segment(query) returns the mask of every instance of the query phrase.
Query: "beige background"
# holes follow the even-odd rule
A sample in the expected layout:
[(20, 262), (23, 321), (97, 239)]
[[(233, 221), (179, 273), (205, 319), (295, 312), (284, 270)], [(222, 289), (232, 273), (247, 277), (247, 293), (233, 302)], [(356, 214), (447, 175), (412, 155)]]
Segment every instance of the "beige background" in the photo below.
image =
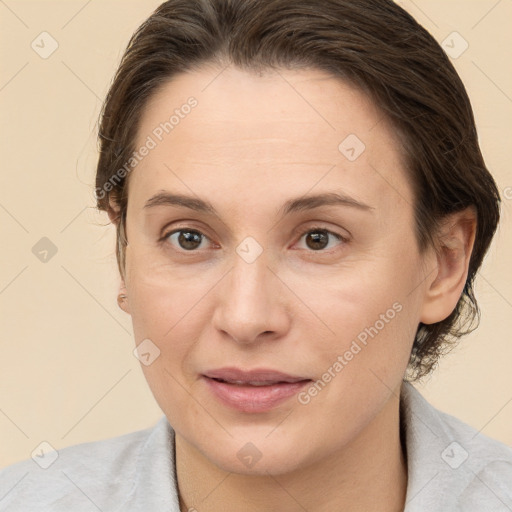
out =
[[(28, 458), (43, 439), (56, 448), (113, 436), (150, 426), (162, 415), (145, 382), (137, 359), (131, 354), (134, 346), (130, 317), (117, 308), (116, 298), (119, 281), (114, 252), (114, 231), (105, 214), (94, 211), (93, 184), (96, 159), (96, 124), (103, 97), (130, 35), (160, 1), (93, 0), (45, 1), (1, 0), (0, 5), (0, 42), (1, 54), (0, 87), (1, 128), (0, 219), (1, 232), (0, 271), (1, 350), (0, 359), (0, 467)], [(482, 311), (481, 327), (444, 360), (433, 377), (418, 387), (433, 404), (492, 436), (512, 446), (512, 273), (509, 266), (512, 259), (512, 174), (509, 166), (512, 161), (512, 75), (511, 64), (512, 32), (509, 27), (512, 11), (510, 0), (406, 1), (401, 2), (440, 42), (456, 30), (470, 45), (454, 62), (468, 89), (475, 110), (483, 152), (502, 192), (509, 197), (503, 201), (503, 222), (477, 282), (477, 295)], [(45, 30), (58, 42), (58, 49), (45, 60), (30, 45)], [(58, 252), (44, 264), (31, 251), (42, 237), (50, 238)]]

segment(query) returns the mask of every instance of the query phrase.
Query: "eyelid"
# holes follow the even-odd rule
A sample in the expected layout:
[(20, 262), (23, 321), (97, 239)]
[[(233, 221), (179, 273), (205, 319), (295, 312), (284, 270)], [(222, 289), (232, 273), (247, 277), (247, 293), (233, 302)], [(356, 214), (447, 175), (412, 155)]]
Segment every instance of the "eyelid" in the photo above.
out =
[(210, 240), (212, 239), (204, 232), (208, 230), (202, 227), (194, 227), (194, 219), (179, 219), (168, 223), (163, 226), (160, 231), (161, 234), (158, 241), (163, 241), (172, 234), (178, 231), (195, 231), (199, 233)]
[(328, 233), (345, 241), (348, 241), (350, 237), (348, 233), (344, 235), (319, 222), (318, 223), (305, 227), (298, 228), (293, 231), (301, 236), (310, 232), (317, 231), (324, 231)]

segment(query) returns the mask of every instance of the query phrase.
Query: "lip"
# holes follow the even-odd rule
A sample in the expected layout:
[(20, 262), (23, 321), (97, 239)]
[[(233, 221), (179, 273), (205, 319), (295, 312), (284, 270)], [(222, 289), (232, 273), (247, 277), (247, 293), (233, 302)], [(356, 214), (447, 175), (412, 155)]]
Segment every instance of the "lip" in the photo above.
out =
[(221, 368), (205, 372), (202, 377), (211, 393), (223, 404), (243, 412), (252, 413), (269, 411), (293, 396), (305, 386), (311, 382), (310, 378), (290, 375), (279, 371), (268, 369), (259, 369), (243, 370), (236, 368)]
[(214, 379), (219, 379), (227, 381), (256, 382), (269, 382), (267, 381), (278, 382), (293, 383), (305, 380), (310, 380), (308, 377), (291, 375), (275, 370), (265, 368), (245, 370), (233, 367), (228, 367), (206, 371), (204, 376)]

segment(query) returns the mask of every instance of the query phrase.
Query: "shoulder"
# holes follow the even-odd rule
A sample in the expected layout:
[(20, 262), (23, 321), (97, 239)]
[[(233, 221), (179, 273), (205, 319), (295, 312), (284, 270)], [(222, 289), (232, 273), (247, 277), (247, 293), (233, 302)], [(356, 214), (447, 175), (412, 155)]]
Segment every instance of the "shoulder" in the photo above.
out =
[(43, 446), (40, 451), (33, 454), (33, 458), (16, 463), (0, 470), (0, 512), (9, 510), (24, 511), (76, 511), (97, 509), (106, 510), (115, 510), (132, 490), (140, 460), (157, 445), (162, 443), (166, 434), (167, 421), (164, 416), (156, 425), (145, 429), (108, 439), (80, 444), (64, 448), (54, 452), (45, 450)]
[(451, 415), (438, 411), (439, 418), (443, 421), (446, 428), (447, 439), (454, 439), (442, 454), (443, 459), (453, 472), (459, 469), (465, 470), (464, 484), (461, 489), (459, 500), (462, 510), (471, 510), (502, 511), (506, 512), (512, 510), (512, 448), (483, 434), (479, 431)]
[(410, 508), (406, 508), (407, 512), (419, 510), (426, 506), (444, 506), (443, 510), (462, 510), (469, 512), (485, 510), (490, 512), (507, 511), (512, 510), (512, 448), (483, 434), (476, 429), (457, 418), (434, 407), (409, 383), (404, 383), (402, 403), (406, 420), (406, 442), (410, 475), (410, 485), (407, 496), (410, 501)]

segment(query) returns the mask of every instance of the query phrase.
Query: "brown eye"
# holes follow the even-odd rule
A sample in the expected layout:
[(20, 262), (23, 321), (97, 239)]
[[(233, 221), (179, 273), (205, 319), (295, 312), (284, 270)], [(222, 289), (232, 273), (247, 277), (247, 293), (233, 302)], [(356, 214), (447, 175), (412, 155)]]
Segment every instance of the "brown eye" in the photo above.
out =
[(306, 243), (308, 247), (314, 250), (318, 250), (323, 249), (328, 245), (329, 240), (328, 234), (324, 232), (317, 231), (315, 232), (311, 232), (306, 235)]
[(342, 236), (332, 232), (323, 228), (314, 228), (309, 230), (301, 236), (301, 240), (304, 236), (305, 238), (306, 247), (314, 251), (321, 251), (329, 247), (330, 239), (333, 238), (338, 241), (344, 242), (345, 240)]
[(163, 238), (170, 241), (174, 238), (177, 242), (180, 248), (188, 251), (192, 251), (199, 248), (203, 240), (208, 238), (198, 231), (194, 230), (186, 229), (180, 229), (167, 234)]

